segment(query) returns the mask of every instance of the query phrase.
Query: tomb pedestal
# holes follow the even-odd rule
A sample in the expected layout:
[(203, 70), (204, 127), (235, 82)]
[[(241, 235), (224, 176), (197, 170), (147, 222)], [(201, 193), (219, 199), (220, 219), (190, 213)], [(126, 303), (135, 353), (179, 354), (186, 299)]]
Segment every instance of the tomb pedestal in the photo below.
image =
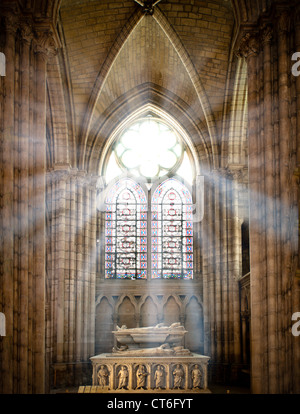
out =
[(207, 365), (210, 358), (199, 354), (160, 356), (125, 356), (113, 353), (109, 354), (101, 354), (90, 358), (93, 366), (93, 385), (89, 391), (85, 390), (81, 390), (81, 392), (101, 392), (105, 393), (110, 392), (164, 392), (210, 392), (207, 388)]

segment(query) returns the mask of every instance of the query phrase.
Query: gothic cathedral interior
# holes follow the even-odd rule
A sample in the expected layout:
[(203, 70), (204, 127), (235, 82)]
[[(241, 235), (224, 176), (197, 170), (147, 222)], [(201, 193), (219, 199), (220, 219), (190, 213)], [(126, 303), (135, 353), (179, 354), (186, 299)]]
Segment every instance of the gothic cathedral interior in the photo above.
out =
[(215, 384), (243, 386), (254, 394), (300, 394), (300, 320), (299, 201), (300, 159), (300, 5), (298, 0), (159, 0), (2, 0), (0, 6), (0, 220), (1, 224), (0, 287), (0, 392), (7, 394), (46, 394), (92, 384), (91, 356), (110, 352), (116, 343), (112, 332), (118, 327), (139, 328), (180, 323), (185, 329), (184, 348), (208, 357), (208, 387)]

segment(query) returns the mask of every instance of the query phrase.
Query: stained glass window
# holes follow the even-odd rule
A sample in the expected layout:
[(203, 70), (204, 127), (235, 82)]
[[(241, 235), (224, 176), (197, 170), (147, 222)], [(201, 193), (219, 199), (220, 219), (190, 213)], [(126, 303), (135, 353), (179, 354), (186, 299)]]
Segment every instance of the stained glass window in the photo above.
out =
[[(106, 198), (105, 243), (105, 278), (128, 279), (158, 279), (193, 279), (193, 239), (192, 200), (190, 192), (186, 186), (173, 176), (180, 176), (191, 185), (194, 178), (194, 170), (191, 164), (187, 146), (179, 132), (166, 122), (152, 115), (147, 115), (130, 124), (126, 129), (122, 129), (112, 145), (106, 168), (106, 181), (107, 185), (111, 180), (118, 180), (112, 186)], [(149, 190), (154, 187), (156, 181), (166, 176), (171, 177), (162, 182), (154, 191), (152, 198), (147, 196), (137, 181), (141, 178)], [(125, 173), (127, 178), (119, 178)]]
[(106, 198), (105, 243), (105, 278), (130, 279), (145, 279), (147, 276), (147, 203), (145, 194), (141, 186), (131, 179), (123, 179), (116, 182), (110, 190)]
[(153, 195), (151, 205), (152, 220), (151, 221), (151, 256), (152, 278), (177, 279), (193, 279), (193, 232), (192, 209), (192, 199), (187, 187), (177, 180), (172, 178), (163, 182), (156, 190)]

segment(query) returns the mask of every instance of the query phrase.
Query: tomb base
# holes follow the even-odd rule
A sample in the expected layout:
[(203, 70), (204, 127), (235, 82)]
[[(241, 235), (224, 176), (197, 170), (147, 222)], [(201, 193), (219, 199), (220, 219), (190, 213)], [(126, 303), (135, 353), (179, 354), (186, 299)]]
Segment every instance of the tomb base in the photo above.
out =
[(197, 354), (164, 356), (124, 356), (112, 353), (110, 354), (101, 354), (91, 358), (93, 368), (92, 387), (81, 387), (78, 392), (105, 393), (121, 393), (128, 392), (155, 393), (159, 392), (170, 393), (176, 392), (189, 393), (209, 393), (207, 386), (207, 367), (210, 357)]

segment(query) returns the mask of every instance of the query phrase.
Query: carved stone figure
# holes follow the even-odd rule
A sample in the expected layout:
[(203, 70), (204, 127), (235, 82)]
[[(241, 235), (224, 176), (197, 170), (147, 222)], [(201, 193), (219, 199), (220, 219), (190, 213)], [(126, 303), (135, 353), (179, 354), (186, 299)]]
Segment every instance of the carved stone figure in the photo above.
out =
[(107, 385), (107, 381), (108, 373), (107, 368), (103, 365), (101, 365), (99, 370), (98, 373), (98, 384), (103, 388)]
[(120, 370), (118, 374), (119, 381), (118, 388), (119, 389), (126, 388), (127, 390), (128, 380), (128, 376), (129, 376), (128, 372), (127, 367), (123, 365)]
[(144, 365), (139, 365), (139, 366), (136, 373), (137, 381), (137, 385), (136, 389), (146, 388), (146, 381), (148, 374), (145, 369)]
[(191, 376), (193, 385), (193, 389), (201, 388), (201, 383), (202, 375), (201, 370), (200, 370), (198, 365), (195, 365), (194, 369), (192, 371)]
[(161, 365), (158, 365), (154, 375), (155, 387), (157, 389), (161, 389), (164, 387), (164, 383), (165, 375), (163, 368)]
[(177, 363), (176, 367), (173, 372), (174, 378), (174, 388), (180, 389), (183, 382), (184, 373), (180, 365), (178, 364)]
[(163, 344), (159, 346), (154, 348), (129, 349), (125, 346), (117, 347), (113, 347), (113, 353), (116, 353), (128, 356), (158, 356), (185, 355), (189, 355), (192, 353), (187, 349), (183, 348), (182, 346), (178, 347), (171, 348), (168, 344)]
[(186, 333), (187, 332), (183, 326), (178, 322), (177, 322), (167, 326), (163, 324), (158, 324), (154, 326), (147, 327), (129, 328), (125, 325), (120, 326), (122, 327), (117, 326), (115, 331), (113, 333), (118, 343), (122, 346), (127, 346), (130, 348), (136, 348), (137, 344), (141, 347), (148, 347), (152, 346), (153, 347), (168, 343), (173, 346), (177, 346), (181, 344)]

